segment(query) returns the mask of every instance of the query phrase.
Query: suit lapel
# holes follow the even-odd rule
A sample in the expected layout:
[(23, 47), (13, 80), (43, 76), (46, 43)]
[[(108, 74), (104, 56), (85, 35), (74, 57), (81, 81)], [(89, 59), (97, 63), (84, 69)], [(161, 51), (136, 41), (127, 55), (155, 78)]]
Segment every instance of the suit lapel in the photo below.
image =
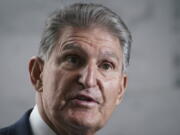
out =
[(20, 120), (19, 120), (13, 125), (9, 128), (9, 132), (10, 134), (8, 135), (32, 135), (32, 132), (29, 120), (30, 112), (31, 114), (32, 109), (29, 110), (24, 114)]

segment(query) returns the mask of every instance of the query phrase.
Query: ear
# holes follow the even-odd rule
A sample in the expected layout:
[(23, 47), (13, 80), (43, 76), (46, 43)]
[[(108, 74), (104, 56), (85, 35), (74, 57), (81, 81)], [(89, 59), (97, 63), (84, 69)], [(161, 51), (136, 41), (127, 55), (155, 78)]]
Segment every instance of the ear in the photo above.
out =
[(31, 81), (36, 90), (36, 91), (41, 92), (43, 91), (42, 86), (42, 76), (44, 63), (42, 59), (38, 57), (32, 57), (29, 62), (29, 73)]
[(122, 77), (120, 81), (121, 81), (120, 84), (118, 96), (116, 101), (116, 105), (119, 105), (122, 100), (122, 99), (127, 87), (128, 79), (127, 75), (124, 73), (123, 73)]

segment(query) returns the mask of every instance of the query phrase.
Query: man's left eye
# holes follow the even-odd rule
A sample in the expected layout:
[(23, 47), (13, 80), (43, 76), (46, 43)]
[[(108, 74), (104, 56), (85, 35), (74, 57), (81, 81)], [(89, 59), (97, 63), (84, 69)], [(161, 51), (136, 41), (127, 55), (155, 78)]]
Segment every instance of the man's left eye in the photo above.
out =
[(112, 64), (108, 62), (103, 62), (99, 67), (103, 69), (104, 70), (110, 70), (114, 68)]

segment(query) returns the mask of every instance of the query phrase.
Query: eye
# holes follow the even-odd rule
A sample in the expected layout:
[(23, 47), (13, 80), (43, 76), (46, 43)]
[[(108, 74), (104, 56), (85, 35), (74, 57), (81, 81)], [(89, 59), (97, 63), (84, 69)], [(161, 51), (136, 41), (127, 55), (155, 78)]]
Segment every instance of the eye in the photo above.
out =
[(65, 62), (67, 62), (67, 64), (74, 65), (74, 66), (78, 66), (79, 65), (81, 61), (80, 62), (80, 57), (76, 55), (69, 55), (65, 57)]
[(98, 66), (104, 70), (110, 70), (114, 69), (114, 67), (112, 63), (108, 62), (104, 62), (102, 63)]

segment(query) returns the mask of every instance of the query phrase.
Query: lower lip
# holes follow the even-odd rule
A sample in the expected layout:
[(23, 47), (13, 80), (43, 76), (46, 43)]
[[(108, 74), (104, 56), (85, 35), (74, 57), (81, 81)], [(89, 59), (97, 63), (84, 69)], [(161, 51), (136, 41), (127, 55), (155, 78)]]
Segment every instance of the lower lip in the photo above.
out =
[(93, 101), (87, 101), (76, 99), (72, 100), (71, 99), (72, 104), (76, 105), (77, 106), (88, 107), (90, 107), (88, 108), (93, 107), (97, 105), (97, 103)]

